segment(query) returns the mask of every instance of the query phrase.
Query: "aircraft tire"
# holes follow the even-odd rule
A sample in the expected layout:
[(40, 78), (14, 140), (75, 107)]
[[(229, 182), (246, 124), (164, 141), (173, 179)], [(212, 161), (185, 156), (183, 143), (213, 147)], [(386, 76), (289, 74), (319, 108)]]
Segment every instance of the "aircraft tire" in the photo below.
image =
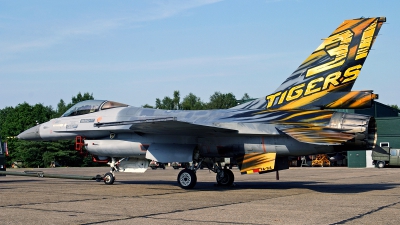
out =
[(381, 161), (380, 161), (377, 163), (379, 169), (380, 168), (384, 168), (385, 166), (385, 162)]
[(197, 181), (197, 177), (194, 171), (189, 169), (183, 169), (178, 175), (177, 180), (180, 187), (184, 189), (191, 189), (196, 185)]
[(233, 184), (234, 180), (234, 175), (232, 171), (228, 169), (223, 169), (223, 171), (224, 177), (220, 178), (217, 172), (216, 178), (218, 185), (227, 186), (229, 186)]
[(109, 172), (105, 174), (104, 178), (104, 182), (106, 185), (110, 185), (114, 183), (115, 179), (114, 175), (111, 173)]

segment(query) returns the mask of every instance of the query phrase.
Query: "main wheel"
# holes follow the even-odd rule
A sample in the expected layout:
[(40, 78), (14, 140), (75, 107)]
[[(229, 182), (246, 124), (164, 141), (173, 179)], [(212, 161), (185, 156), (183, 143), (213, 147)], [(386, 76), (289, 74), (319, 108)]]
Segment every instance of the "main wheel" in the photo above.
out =
[(178, 175), (177, 180), (180, 187), (184, 189), (191, 189), (196, 185), (197, 181), (197, 177), (194, 171), (189, 169), (183, 169)]
[(377, 165), (378, 165), (378, 168), (384, 168), (385, 166), (385, 162), (381, 161), (379, 161)]
[(224, 170), (220, 173), (217, 173), (216, 178), (218, 184), (224, 186), (229, 186), (233, 184), (234, 180), (234, 175), (232, 171), (228, 169), (222, 169)]
[(108, 172), (109, 173), (106, 173), (103, 179), (105, 184), (110, 185), (114, 183), (115, 179), (114, 175), (112, 173)]

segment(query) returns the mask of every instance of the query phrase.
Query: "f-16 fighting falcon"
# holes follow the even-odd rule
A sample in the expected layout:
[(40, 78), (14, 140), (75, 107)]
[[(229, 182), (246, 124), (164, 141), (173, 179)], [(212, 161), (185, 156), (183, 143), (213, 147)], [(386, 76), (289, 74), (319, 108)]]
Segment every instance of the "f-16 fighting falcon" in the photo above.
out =
[(331, 109), (350, 109), (371, 107), (374, 101), (378, 96), (371, 91), (351, 91), (352, 87), (358, 76), (379, 31), (386, 18), (381, 17), (346, 20), (328, 37), (323, 42), (272, 94), (229, 109), (219, 110), (164, 110), (135, 107), (113, 101), (95, 100), (83, 101), (73, 106), (61, 116), (31, 128), (18, 135), (18, 139), (37, 141), (47, 141), (71, 139), (77, 140), (77, 146), (83, 147), (98, 159), (107, 160), (112, 170), (101, 177), (107, 185), (114, 182), (116, 172), (127, 172), (142, 173), (146, 171), (151, 160), (158, 162), (192, 162), (190, 166), (180, 171), (176, 179), (180, 187), (187, 189), (195, 187), (197, 180), (196, 171), (203, 166), (216, 173), (217, 184), (230, 186), (234, 181), (234, 173), (222, 163), (227, 158), (236, 163), (242, 174), (265, 173), (288, 169), (288, 157), (356, 150), (372, 149), (375, 145), (377, 136), (376, 121), (371, 116), (339, 112)]

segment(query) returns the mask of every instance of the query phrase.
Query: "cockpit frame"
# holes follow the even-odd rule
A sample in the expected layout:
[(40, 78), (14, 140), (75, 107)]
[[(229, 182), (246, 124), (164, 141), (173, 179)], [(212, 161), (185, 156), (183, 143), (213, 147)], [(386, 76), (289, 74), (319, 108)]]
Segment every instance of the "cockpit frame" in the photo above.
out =
[(125, 107), (130, 106), (125, 104), (117, 102), (104, 100), (88, 100), (77, 103), (73, 106), (64, 113), (61, 117), (68, 117), (82, 115), (109, 109), (114, 108), (121, 107)]

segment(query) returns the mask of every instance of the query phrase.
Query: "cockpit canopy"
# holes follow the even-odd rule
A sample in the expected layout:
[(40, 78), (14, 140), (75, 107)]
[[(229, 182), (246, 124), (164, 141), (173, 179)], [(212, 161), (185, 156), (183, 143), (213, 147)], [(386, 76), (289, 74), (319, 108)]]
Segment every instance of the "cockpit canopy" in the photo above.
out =
[(120, 107), (127, 107), (128, 105), (112, 101), (100, 100), (89, 100), (81, 102), (80, 102), (76, 104), (66, 111), (61, 117), (67, 117), (81, 115), (87, 114), (103, 110)]

